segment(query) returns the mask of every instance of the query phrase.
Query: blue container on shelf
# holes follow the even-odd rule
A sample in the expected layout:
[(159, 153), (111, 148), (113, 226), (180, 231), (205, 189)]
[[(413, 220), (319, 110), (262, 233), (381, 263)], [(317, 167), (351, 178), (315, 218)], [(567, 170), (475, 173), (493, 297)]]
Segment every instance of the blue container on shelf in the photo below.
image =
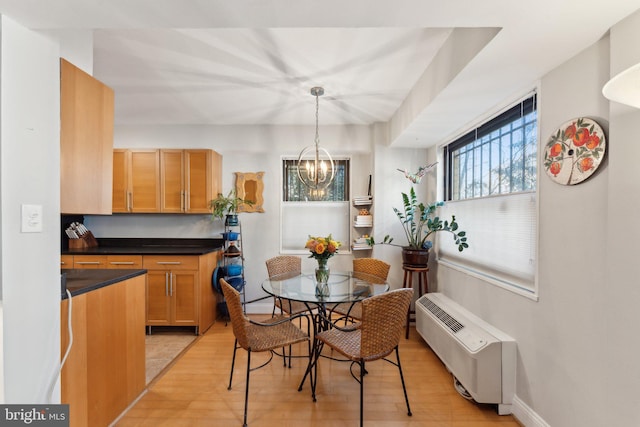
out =
[(239, 235), (239, 233), (235, 232), (223, 232), (225, 233), (221, 233), (224, 239), (228, 241), (235, 241), (238, 239)]
[(227, 266), (226, 267), (226, 272), (228, 276), (237, 276), (241, 274), (242, 272), (242, 266), (238, 264), (231, 264)]
[(245, 283), (242, 277), (232, 277), (227, 279), (227, 283), (228, 283), (235, 289), (239, 292), (243, 290)]

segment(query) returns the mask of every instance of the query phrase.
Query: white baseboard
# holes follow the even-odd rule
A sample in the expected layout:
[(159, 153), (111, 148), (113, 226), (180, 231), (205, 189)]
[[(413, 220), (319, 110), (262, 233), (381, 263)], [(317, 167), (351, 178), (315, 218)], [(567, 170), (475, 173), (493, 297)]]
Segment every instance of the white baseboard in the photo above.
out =
[(245, 306), (246, 312), (248, 314), (271, 314), (273, 311), (274, 304), (272, 299), (266, 299), (268, 300), (258, 302), (250, 303)]
[(513, 399), (512, 410), (512, 414), (523, 426), (528, 427), (550, 427), (538, 414), (529, 407), (520, 399), (515, 395)]

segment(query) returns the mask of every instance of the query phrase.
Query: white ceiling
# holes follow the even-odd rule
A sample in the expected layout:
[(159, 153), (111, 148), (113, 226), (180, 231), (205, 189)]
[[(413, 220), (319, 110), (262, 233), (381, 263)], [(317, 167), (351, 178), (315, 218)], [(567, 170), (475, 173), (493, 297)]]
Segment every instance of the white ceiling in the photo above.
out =
[(320, 125), (389, 123), (393, 146), (428, 146), (453, 137), (488, 111), (495, 110), (527, 92), (546, 73), (605, 35), (610, 27), (640, 7), (640, 0), (538, 0), (532, 3), (515, 0), (296, 0), (0, 0), (0, 12), (28, 28), (48, 30), (94, 30), (94, 75), (116, 91), (116, 124), (308, 125), (315, 123), (315, 98), (308, 92), (313, 85), (325, 87), (325, 95), (320, 98)]

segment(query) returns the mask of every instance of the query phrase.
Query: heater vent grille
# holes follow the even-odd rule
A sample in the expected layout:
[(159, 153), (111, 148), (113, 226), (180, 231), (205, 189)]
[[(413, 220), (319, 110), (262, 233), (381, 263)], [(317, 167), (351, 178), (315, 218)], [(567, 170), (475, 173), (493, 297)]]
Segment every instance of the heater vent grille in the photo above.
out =
[(454, 333), (456, 333), (466, 327), (436, 304), (430, 300), (425, 298), (426, 299), (419, 299), (418, 302), (420, 303)]

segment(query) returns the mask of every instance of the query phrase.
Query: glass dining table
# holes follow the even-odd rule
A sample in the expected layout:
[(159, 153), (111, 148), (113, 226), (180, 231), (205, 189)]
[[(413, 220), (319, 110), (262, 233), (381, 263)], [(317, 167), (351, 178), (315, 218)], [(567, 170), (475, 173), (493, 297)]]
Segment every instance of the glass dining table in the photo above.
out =
[[(262, 282), (262, 289), (269, 294), (277, 298), (301, 302), (305, 304), (310, 313), (313, 326), (314, 334), (332, 327), (330, 315), (332, 307), (338, 303), (345, 303), (352, 304), (372, 296), (387, 292), (391, 288), (385, 279), (361, 272), (347, 271), (332, 272), (328, 279), (329, 295), (320, 297), (316, 293), (316, 281), (314, 273), (287, 273), (270, 277)], [(313, 365), (320, 356), (319, 352), (320, 346), (315, 341), (309, 356), (309, 363), (298, 390), (301, 390), (308, 374), (312, 383), (316, 380), (311, 375)]]

